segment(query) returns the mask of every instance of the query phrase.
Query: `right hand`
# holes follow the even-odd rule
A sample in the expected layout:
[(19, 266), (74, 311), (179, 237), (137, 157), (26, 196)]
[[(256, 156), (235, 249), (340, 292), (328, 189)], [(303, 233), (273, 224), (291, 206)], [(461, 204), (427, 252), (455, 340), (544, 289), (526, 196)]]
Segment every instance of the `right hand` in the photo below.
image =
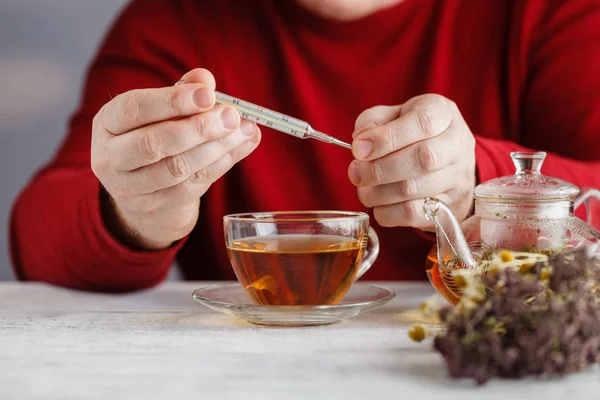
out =
[(100, 110), (93, 120), (91, 154), (91, 167), (108, 194), (103, 201), (103, 217), (108, 230), (126, 245), (147, 250), (160, 250), (168, 247), (191, 232), (198, 218), (200, 199), (212, 184), (257, 147), (262, 134), (256, 124), (240, 118), (239, 113), (230, 106), (215, 105), (215, 80), (211, 73), (203, 69), (196, 69), (183, 76), (184, 84), (164, 88), (134, 90), (115, 97)]

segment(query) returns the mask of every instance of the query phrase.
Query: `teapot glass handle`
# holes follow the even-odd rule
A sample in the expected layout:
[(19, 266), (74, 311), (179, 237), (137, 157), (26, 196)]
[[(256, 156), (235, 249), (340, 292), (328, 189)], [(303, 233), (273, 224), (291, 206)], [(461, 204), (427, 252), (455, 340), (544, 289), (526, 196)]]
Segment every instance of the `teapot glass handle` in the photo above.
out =
[(600, 190), (593, 188), (589, 188), (583, 191), (578, 195), (574, 202), (574, 210), (578, 209), (581, 205), (585, 205), (586, 211), (586, 219), (588, 224), (599, 230), (600, 230)]
[(371, 227), (369, 227), (368, 232), (368, 241), (367, 248), (365, 252), (365, 257), (356, 276), (355, 281), (361, 278), (371, 267), (377, 258), (379, 253), (379, 239), (377, 234), (375, 230)]

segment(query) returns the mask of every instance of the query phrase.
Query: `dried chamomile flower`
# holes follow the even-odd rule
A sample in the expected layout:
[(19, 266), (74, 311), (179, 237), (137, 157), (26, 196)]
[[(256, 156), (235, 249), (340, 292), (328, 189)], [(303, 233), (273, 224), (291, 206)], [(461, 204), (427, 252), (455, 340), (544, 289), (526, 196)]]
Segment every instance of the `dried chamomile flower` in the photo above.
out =
[(428, 332), (422, 325), (414, 324), (409, 328), (408, 334), (411, 339), (416, 342), (420, 342), (424, 340), (428, 335)]
[(499, 252), (499, 256), (500, 260), (504, 263), (506, 263), (510, 262), (514, 260), (514, 256), (512, 252), (507, 250), (503, 250)]
[(548, 281), (552, 273), (552, 268), (550, 267), (543, 267), (540, 272), (540, 279), (543, 281)]
[(437, 316), (440, 306), (439, 299), (436, 295), (432, 295), (430, 298), (425, 301), (420, 305), (419, 309), (422, 314), (427, 317)]
[(492, 255), (491, 259), (486, 261), (485, 267), (487, 271), (494, 271), (496, 274), (500, 269), (511, 268), (517, 268), (522, 275), (528, 274), (537, 263), (548, 261), (548, 256), (540, 253), (526, 252), (519, 252), (508, 250), (501, 250)]
[(462, 291), (463, 290), (470, 285), (467, 279), (464, 274), (457, 273), (453, 273), (453, 281), (457, 289), (458, 289)]
[(535, 264), (535, 262), (525, 262), (519, 266), (519, 273), (522, 275), (528, 274), (531, 270)]
[(456, 286), (461, 295), (460, 299), (460, 303), (467, 304), (467, 303), (483, 301), (485, 289), (481, 283), (480, 274), (474, 270), (466, 268), (454, 270), (452, 275)]
[(459, 288), (463, 289), (469, 286), (473, 286), (478, 278), (479, 273), (475, 270), (468, 268), (460, 268), (452, 271), (452, 278), (455, 283)]

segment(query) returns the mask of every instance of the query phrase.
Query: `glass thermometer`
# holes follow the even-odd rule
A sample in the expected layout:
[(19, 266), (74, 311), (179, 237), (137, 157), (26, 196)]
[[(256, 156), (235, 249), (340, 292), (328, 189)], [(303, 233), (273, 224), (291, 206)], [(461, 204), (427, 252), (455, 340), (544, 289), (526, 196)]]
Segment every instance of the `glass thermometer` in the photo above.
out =
[(243, 118), (250, 120), (259, 124), (302, 139), (313, 138), (327, 143), (334, 144), (351, 150), (351, 145), (314, 129), (306, 122), (263, 107), (216, 91), (216, 102), (220, 104), (231, 106), (237, 110)]

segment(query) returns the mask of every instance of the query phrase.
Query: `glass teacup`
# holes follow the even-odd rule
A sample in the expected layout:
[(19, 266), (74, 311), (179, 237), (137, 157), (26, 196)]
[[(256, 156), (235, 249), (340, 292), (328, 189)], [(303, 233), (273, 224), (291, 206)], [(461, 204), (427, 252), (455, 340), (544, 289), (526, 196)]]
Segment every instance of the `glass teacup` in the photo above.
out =
[(373, 264), (379, 254), (379, 241), (375, 230), (369, 226), (369, 214), (357, 212), (331, 211), (302, 211), (298, 212), (272, 212), (228, 215), (224, 217), (225, 240), (229, 257), (238, 280), (255, 303), (267, 305), (322, 305), (339, 303), (355, 281), (361, 277)]

